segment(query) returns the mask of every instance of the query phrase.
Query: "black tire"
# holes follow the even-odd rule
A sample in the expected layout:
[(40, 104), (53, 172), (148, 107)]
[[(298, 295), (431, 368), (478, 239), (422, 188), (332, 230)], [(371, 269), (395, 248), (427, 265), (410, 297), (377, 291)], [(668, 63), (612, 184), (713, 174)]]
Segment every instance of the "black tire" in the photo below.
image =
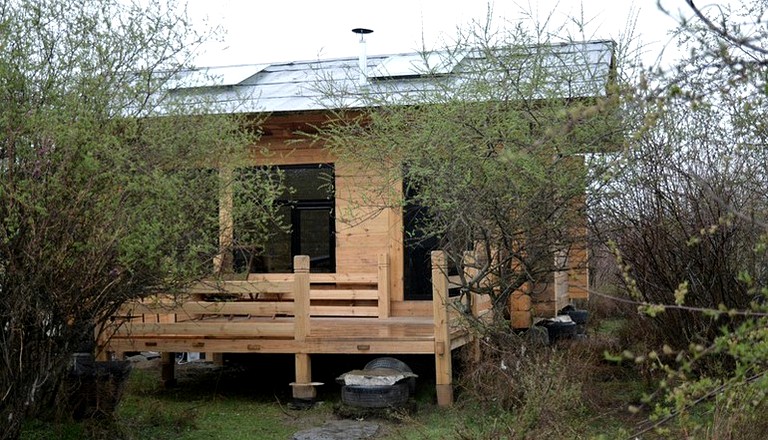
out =
[(571, 319), (571, 320), (577, 324), (586, 324), (588, 320), (589, 314), (588, 310), (577, 309), (569, 310), (565, 312)]
[[(405, 363), (393, 357), (380, 357), (374, 359), (366, 364), (363, 370), (370, 370), (378, 368), (386, 368), (402, 372), (412, 373), (412, 369)], [(411, 395), (415, 395), (416, 381), (416, 377), (411, 377), (405, 380), (408, 385), (408, 390)]]
[(539, 324), (546, 328), (549, 336), (550, 343), (555, 343), (558, 341), (566, 339), (572, 339), (577, 333), (577, 325), (573, 322), (548, 321), (541, 324)]
[(398, 407), (403, 405), (408, 401), (409, 395), (408, 384), (401, 382), (390, 386), (357, 386), (347, 385), (342, 387), (342, 402), (348, 405), (352, 406), (368, 408), (379, 408)]
[(387, 368), (402, 372), (412, 372), (411, 368), (406, 364), (398, 359), (391, 357), (380, 357), (372, 360), (365, 365), (364, 370), (369, 370), (377, 368)]

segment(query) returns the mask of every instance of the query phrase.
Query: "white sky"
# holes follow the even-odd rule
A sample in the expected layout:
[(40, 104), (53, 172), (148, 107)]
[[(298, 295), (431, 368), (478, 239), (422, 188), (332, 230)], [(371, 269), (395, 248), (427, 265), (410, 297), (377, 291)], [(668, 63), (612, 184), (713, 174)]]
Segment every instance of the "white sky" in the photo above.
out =
[[(415, 51), (421, 48), (422, 31), (427, 48), (441, 48), (442, 42), (456, 35), (456, 28), (473, 20), (484, 20), (488, 2), (484, 0), (220, 0), (188, 0), (188, 12), (196, 23), (206, 19), (211, 26), (220, 26), (225, 30), (224, 41), (206, 45), (196, 60), (198, 66), (216, 66), (268, 62), (291, 61), (356, 56), (358, 52), (358, 36), (351, 32), (351, 28), (366, 27), (375, 31), (366, 37), (369, 55)], [(676, 25), (674, 20), (657, 9), (656, 0), (583, 0), (584, 18), (589, 22), (588, 39), (620, 39), (633, 15), (637, 17), (636, 37), (649, 48), (642, 61), (647, 65), (655, 61), (656, 55), (669, 40), (666, 33)], [(521, 10), (535, 11), (542, 19), (554, 11), (553, 22), (565, 23), (569, 16), (580, 16), (581, 2), (577, 0), (496, 0), (493, 9), (494, 23), (521, 20)], [(683, 0), (662, 0), (663, 6), (673, 12), (685, 7)]]

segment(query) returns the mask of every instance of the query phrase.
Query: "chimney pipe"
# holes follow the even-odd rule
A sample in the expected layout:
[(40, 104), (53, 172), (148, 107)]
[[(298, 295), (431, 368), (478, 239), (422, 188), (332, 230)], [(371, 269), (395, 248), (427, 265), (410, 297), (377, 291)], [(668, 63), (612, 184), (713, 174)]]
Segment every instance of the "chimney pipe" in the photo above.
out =
[(359, 84), (363, 86), (367, 85), (367, 52), (365, 39), (365, 35), (369, 34), (373, 32), (371, 29), (361, 28), (353, 28), (352, 32), (360, 35), (359, 45), (360, 49), (359, 60), (359, 70), (360, 68)]

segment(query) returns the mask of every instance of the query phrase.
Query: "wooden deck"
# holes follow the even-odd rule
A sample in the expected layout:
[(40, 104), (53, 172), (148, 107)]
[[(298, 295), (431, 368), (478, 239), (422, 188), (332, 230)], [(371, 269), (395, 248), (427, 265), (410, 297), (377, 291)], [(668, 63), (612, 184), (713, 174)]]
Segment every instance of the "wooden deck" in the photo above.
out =
[[(110, 339), (101, 342), (102, 352), (122, 353), (133, 351), (153, 351), (165, 353), (166, 364), (164, 368), (172, 373), (171, 352), (237, 353), (287, 353), (296, 355), (296, 381), (292, 384), (295, 398), (314, 398), (315, 392), (311, 376), (310, 355), (315, 354), (426, 354), (435, 356), (438, 397), (438, 404), (447, 405), (452, 402), (452, 382), (451, 351), (469, 342), (471, 337), (448, 293), (449, 282), (444, 255), (437, 251), (433, 256), (433, 295), (431, 316), (390, 316), (388, 256), (381, 256), (376, 274), (309, 274), (309, 257), (297, 256), (295, 262), (296, 271), (292, 274), (250, 274), (247, 280), (200, 283), (187, 290), (184, 294), (173, 297), (162, 295), (140, 302), (126, 305), (115, 318)], [(476, 297), (473, 314), (487, 313), (490, 306)]]
[[(295, 326), (293, 318), (285, 317), (270, 318), (264, 317), (234, 317), (187, 321), (183, 323), (132, 323), (121, 328), (108, 343), (109, 350), (117, 352), (140, 351), (167, 351), (171, 352), (190, 351), (238, 353), (268, 353), (379, 354), (433, 354), (435, 338), (433, 317), (395, 317), (383, 319), (330, 317), (310, 318), (310, 330), (304, 341), (296, 341), (293, 336)], [(467, 331), (459, 326), (455, 326), (449, 330), (453, 349), (463, 344)]]

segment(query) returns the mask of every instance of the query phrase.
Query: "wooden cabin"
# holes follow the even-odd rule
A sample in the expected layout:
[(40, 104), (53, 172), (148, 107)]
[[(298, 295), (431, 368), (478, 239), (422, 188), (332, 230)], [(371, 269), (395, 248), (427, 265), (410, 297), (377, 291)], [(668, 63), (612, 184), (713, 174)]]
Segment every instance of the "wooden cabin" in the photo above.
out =
[[(294, 141), (326, 121), (329, 104), (316, 89), (319, 80), (346, 82), (352, 91), (346, 104), (355, 107), (354, 90), (386, 79), (387, 85), (405, 91), (424, 86), (424, 78), (407, 72), (424, 59), (418, 53), (367, 57), (368, 73), (360, 80), (358, 58), (212, 68), (190, 73), (191, 88), (213, 100), (221, 111), (266, 116), (259, 145), (253, 145), (253, 166), (281, 166), (287, 183), (295, 189), (284, 216), (292, 231), (277, 235), (265, 248), (263, 254), (244, 263), (235, 253), (233, 263), (248, 274), (240, 280), (199, 282), (178, 302), (159, 297), (126, 306), (116, 321), (120, 326), (103, 347), (108, 352), (153, 351), (164, 353), (165, 377), (172, 375), (172, 352), (241, 353), (285, 353), (295, 355), (296, 377), (292, 388), (295, 398), (313, 398), (316, 384), (311, 377), (311, 355), (325, 353), (352, 354), (421, 354), (435, 356), (438, 404), (445, 405), (452, 403), (451, 352), (472, 340), (450, 298), (445, 256), (438, 249), (411, 249), (406, 243), (402, 208), (389, 207), (366, 208), (370, 194), (375, 194), (375, 183), (354, 165), (340, 162), (321, 145)], [(556, 274), (552, 286), (533, 299), (522, 293), (512, 298), (512, 317), (529, 326), (533, 309), (549, 315), (572, 299), (587, 297), (588, 272), (585, 264), (569, 272)], [(613, 42), (599, 41), (561, 46), (563, 51), (580, 52), (592, 75), (585, 80), (607, 85), (613, 66)], [(232, 239), (232, 217), (221, 207), (221, 243), (230, 244)], [(488, 299), (477, 297), (470, 312), (479, 318), (490, 310)], [(586, 245), (558, 258), (586, 259)], [(334, 192), (323, 191), (324, 181), (333, 180)], [(458, 68), (455, 64), (442, 67), (447, 75)], [(224, 264), (224, 255), (216, 264)]]

